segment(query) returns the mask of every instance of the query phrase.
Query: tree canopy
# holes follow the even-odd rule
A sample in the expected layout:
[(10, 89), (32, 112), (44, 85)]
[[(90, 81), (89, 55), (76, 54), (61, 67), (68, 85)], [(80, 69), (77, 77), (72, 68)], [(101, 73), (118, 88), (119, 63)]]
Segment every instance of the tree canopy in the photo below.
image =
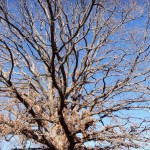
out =
[(149, 112), (150, 104), (150, 43), (150, 29), (150, 18), (149, 5), (148, 1), (122, 0), (22, 0), (13, 0), (8, 2), (6, 7), (0, 3), (0, 136), (8, 141), (16, 135), (20, 138), (20, 142), (24, 144), (29, 140), (35, 143), (39, 143), (44, 145), (51, 150), (74, 150), (85, 149), (114, 150), (134, 148), (144, 148), (149, 147), (150, 137), (148, 133), (150, 129), (150, 116)]

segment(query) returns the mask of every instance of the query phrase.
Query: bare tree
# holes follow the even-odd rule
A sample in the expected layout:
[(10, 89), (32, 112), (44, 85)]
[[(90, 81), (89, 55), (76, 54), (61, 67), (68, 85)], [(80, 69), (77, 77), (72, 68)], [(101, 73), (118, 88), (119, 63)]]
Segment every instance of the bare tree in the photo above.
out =
[(150, 87), (149, 83), (150, 75), (150, 61), (149, 14), (149, 5), (146, 1), (141, 3), (133, 0), (128, 1), (120, 0), (54, 0), (16, 0), (8, 2), (7, 8), (0, 5), (1, 14), (0, 15), (0, 111), (0, 125), (1, 137), (5, 137), (7, 141), (14, 136), (18, 134), (22, 142), (29, 140), (42, 144), (53, 150), (97, 149), (102, 150), (113, 150), (148, 147), (147, 143), (150, 142), (150, 136), (148, 133), (150, 129), (150, 120), (149, 116), (150, 100)]

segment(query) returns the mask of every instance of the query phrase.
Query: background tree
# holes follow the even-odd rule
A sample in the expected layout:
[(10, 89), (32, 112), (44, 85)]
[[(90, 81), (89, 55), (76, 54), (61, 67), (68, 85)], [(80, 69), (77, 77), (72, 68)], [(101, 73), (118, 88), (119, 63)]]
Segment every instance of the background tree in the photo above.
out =
[(13, 0), (8, 2), (7, 8), (0, 5), (0, 74), (0, 123), (1, 137), (5, 137), (8, 140), (15, 135), (21, 136), (23, 141), (31, 140), (31, 141), (43, 144), (52, 150), (57, 150), (90, 149), (91, 145), (95, 149), (122, 149), (137, 148), (141, 147), (145, 148), (150, 139), (148, 134), (150, 127), (149, 109), (150, 107), (150, 89), (149, 80), (150, 76), (149, 21), (149, 5), (146, 1), (141, 3), (133, 0), (128, 1), (120, 0), (78, 0), (74, 1), (62, 0)]

